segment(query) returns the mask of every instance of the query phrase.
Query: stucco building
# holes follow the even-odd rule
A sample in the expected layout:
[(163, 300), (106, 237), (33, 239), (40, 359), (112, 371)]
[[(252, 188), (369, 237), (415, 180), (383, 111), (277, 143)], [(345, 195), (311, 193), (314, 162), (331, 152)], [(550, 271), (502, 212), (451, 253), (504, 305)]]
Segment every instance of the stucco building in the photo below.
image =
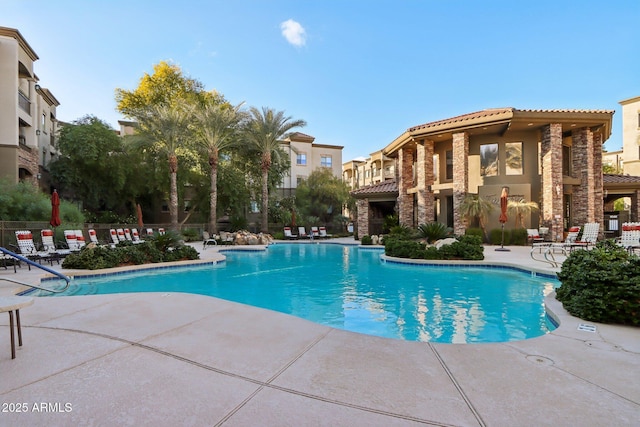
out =
[[(603, 195), (602, 144), (610, 137), (613, 111), (603, 110), (521, 110), (513, 108), (498, 108), (485, 110), (411, 127), (382, 150), (382, 154), (395, 160), (397, 194), (394, 208), (401, 224), (413, 227), (423, 223), (437, 221), (453, 228), (456, 234), (463, 234), (469, 225), (461, 213), (460, 207), (467, 193), (477, 194), (494, 203), (496, 207), (488, 222), (488, 229), (499, 227), (499, 200), (502, 188), (509, 187), (509, 199), (537, 202), (541, 210), (524, 219), (527, 227), (547, 226), (553, 239), (561, 239), (565, 229), (570, 225), (591, 222), (603, 222)], [(384, 182), (369, 188), (360, 188), (352, 193), (357, 199), (359, 235), (372, 234), (370, 227), (372, 215), (380, 205), (380, 201), (392, 197), (390, 184)]]
[(342, 154), (343, 146), (332, 145), (315, 143), (315, 137), (299, 132), (295, 132), (280, 142), (280, 146), (284, 152), (288, 154), (291, 165), (289, 173), (283, 180), (279, 189), (282, 196), (287, 197), (294, 196), (296, 188), (301, 181), (305, 179), (317, 168), (327, 168), (331, 170), (333, 175), (340, 178), (342, 171)]
[(39, 58), (18, 30), (0, 26), (0, 176), (8, 179), (12, 182), (25, 181), (31, 182), (46, 191), (49, 191), (48, 165), (57, 154), (55, 146), (58, 124), (56, 116), (56, 109), (60, 104), (51, 91), (41, 86), (34, 70), (34, 64)]

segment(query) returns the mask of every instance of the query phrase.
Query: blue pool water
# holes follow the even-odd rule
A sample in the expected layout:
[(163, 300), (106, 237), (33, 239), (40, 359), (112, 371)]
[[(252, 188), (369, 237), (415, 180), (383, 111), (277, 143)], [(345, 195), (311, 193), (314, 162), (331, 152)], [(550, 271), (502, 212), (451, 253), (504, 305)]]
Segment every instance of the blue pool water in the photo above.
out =
[(215, 266), (150, 271), (109, 277), (76, 279), (65, 294), (70, 295), (130, 292), (186, 292), (207, 295), (286, 313), (322, 324), (361, 333), (405, 340), (454, 343), (504, 342), (541, 336), (553, 328), (547, 318), (543, 304), (543, 298), (559, 284), (556, 280), (537, 277), (519, 271), (506, 269), (434, 267), (380, 262), (381, 251), (326, 244), (278, 244), (270, 246), (266, 252), (226, 252), (227, 261)]

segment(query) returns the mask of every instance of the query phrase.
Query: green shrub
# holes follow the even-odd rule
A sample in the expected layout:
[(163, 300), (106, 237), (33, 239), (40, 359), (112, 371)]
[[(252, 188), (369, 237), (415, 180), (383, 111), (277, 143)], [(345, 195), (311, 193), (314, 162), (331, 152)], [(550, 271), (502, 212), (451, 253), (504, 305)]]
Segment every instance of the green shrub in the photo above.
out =
[(417, 232), (420, 237), (426, 238), (427, 242), (432, 243), (438, 240), (451, 236), (453, 232), (451, 228), (441, 223), (437, 222), (428, 223), (419, 225)]
[(200, 234), (199, 236), (199, 232), (195, 229), (189, 228), (182, 230), (182, 236), (184, 237), (184, 241), (189, 242), (195, 241), (199, 240)]
[(372, 245), (372, 238), (368, 235), (363, 235), (361, 239), (361, 244), (364, 245)]
[(115, 248), (101, 246), (97, 247), (86, 246), (81, 251), (67, 255), (62, 264), (62, 268), (79, 269), (88, 269), (92, 270), (116, 267), (126, 265), (135, 265), (193, 259), (199, 259), (199, 253), (192, 247), (177, 243), (170, 245), (169, 241), (174, 241), (175, 232), (173, 236), (168, 232), (170, 238), (166, 239), (161, 235), (137, 245), (127, 241), (118, 243)]
[(600, 242), (591, 250), (577, 250), (572, 252), (562, 265), (561, 272), (557, 275), (562, 284), (556, 291), (556, 298), (563, 303), (564, 308), (571, 314), (582, 319), (595, 322), (640, 325), (640, 258), (634, 255), (630, 255), (611, 240)]
[(395, 215), (388, 215), (384, 218), (383, 223), (382, 230), (383, 234), (388, 234), (391, 230), (393, 227), (398, 226), (399, 222), (399, 219), (397, 214), (393, 214)]
[(282, 231), (277, 231), (272, 234), (273, 238), (277, 240), (284, 240), (284, 232)]
[[(489, 241), (492, 245), (501, 245), (502, 241), (502, 228), (498, 229), (494, 229), (490, 230)], [(511, 238), (511, 230), (504, 229), (504, 245), (510, 244)]]
[(482, 239), (485, 237), (481, 228), (471, 227), (473, 228), (467, 228), (465, 231), (465, 235), (473, 235), (478, 236)]
[(457, 241), (449, 245), (442, 245), (439, 250), (434, 246), (425, 247), (426, 245), (414, 240), (395, 237), (387, 237), (384, 241), (386, 255), (401, 258), (426, 259), (442, 259), (449, 260), (453, 259), (470, 260), (480, 260), (484, 259), (482, 241), (479, 236), (461, 236)]
[(524, 246), (528, 245), (528, 237), (527, 230), (522, 228), (516, 228), (518, 229), (511, 230), (511, 238), (510, 240), (511, 244), (516, 245)]
[(389, 232), (389, 236), (394, 237), (405, 239), (413, 239), (416, 235), (415, 231), (411, 228), (407, 226), (403, 225), (398, 225), (391, 228)]

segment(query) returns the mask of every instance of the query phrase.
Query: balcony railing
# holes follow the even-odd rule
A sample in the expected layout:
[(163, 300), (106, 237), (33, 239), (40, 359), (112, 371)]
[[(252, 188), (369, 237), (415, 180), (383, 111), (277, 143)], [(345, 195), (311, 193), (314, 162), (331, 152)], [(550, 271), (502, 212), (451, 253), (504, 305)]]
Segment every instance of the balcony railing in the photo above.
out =
[(31, 103), (29, 99), (29, 98), (20, 91), (18, 91), (19, 99), (19, 107), (24, 111), (30, 115), (30, 109)]

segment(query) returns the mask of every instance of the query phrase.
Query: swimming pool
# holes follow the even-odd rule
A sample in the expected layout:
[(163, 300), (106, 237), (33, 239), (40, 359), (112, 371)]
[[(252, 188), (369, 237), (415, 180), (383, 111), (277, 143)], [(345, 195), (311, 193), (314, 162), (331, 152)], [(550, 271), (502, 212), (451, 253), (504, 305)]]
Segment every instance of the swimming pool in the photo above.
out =
[(101, 294), (127, 292), (187, 292), (212, 296), (281, 312), (333, 327), (361, 333), (405, 340), (456, 343), (502, 342), (525, 339), (543, 335), (554, 328), (547, 318), (543, 303), (544, 297), (560, 284), (556, 280), (537, 277), (517, 270), (460, 267), (420, 266), (380, 262), (381, 251), (326, 244), (276, 244), (261, 252), (225, 252), (226, 262), (215, 266), (169, 269), (95, 278), (77, 278), (63, 295)]

